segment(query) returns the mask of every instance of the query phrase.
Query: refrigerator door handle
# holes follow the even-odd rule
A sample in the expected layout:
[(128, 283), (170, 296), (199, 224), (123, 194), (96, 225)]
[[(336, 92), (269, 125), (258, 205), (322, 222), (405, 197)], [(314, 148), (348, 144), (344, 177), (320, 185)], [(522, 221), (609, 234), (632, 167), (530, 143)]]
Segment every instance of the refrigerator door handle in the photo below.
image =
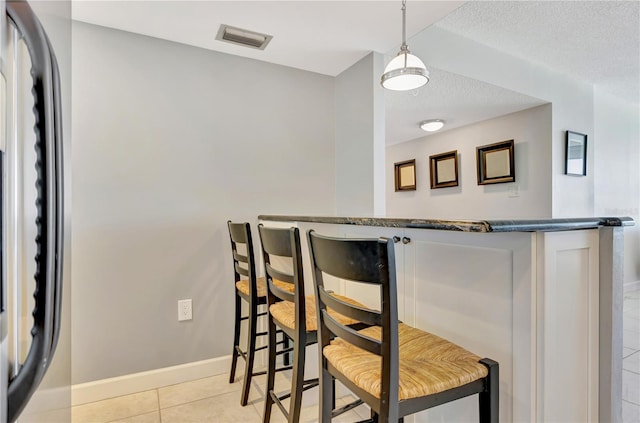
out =
[(26, 1), (11, 0), (6, 2), (7, 16), (15, 25), (26, 45), (31, 59), (32, 69), (34, 104), (36, 145), (37, 195), (36, 205), (37, 211), (36, 264), (34, 301), (32, 340), (26, 359), (18, 373), (9, 383), (7, 397), (7, 422), (14, 422), (22, 411), (42, 380), (53, 356), (59, 336), (62, 298), (63, 190), (61, 104), (57, 61), (48, 38), (41, 24)]

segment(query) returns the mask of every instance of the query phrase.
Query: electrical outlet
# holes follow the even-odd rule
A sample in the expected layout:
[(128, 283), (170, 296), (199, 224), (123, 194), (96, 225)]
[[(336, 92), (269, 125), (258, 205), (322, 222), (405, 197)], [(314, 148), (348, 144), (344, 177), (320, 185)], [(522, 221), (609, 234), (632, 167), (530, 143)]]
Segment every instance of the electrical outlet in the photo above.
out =
[(178, 300), (178, 321), (183, 321), (192, 320), (192, 299), (187, 299), (183, 300)]

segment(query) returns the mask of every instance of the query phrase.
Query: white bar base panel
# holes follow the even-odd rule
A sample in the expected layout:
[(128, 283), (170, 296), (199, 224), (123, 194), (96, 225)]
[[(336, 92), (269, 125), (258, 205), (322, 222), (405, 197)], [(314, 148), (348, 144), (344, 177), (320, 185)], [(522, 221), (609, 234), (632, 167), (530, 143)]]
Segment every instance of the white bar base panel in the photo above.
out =
[(71, 402), (73, 406), (94, 402), (162, 387), (221, 374), (228, 373), (231, 365), (231, 355), (195, 362), (111, 378), (73, 385), (71, 393)]
[[(621, 401), (623, 227), (605, 227), (555, 231), (484, 233), (388, 226), (337, 224), (294, 220), (287, 222), (262, 221), (269, 226), (297, 226), (303, 234), (310, 228), (324, 235), (355, 237), (385, 237), (403, 240), (395, 244), (399, 318), (408, 324), (440, 335), (482, 356), (497, 360), (500, 365), (500, 422), (540, 422), (621, 423)], [(471, 422), (478, 420), (478, 399), (473, 396), (406, 417), (404, 423)], [(331, 290), (355, 298), (375, 309), (377, 296), (365, 287), (351, 288), (339, 280), (332, 280)], [(306, 238), (302, 246), (303, 259), (308, 257)], [(304, 260), (305, 276), (310, 268), (309, 260)], [(310, 277), (305, 277), (305, 284), (311, 284)]]

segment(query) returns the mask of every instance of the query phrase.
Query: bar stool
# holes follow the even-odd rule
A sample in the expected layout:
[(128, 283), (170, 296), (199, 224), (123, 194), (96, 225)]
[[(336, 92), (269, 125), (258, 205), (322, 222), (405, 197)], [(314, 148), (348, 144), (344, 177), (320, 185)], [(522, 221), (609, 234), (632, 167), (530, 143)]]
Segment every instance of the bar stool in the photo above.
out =
[[(266, 336), (268, 332), (257, 332), (257, 321), (258, 317), (267, 315), (266, 311), (259, 313), (258, 307), (266, 304), (266, 286), (265, 279), (256, 276), (252, 237), (249, 223), (235, 223), (227, 221), (231, 241), (235, 286), (234, 340), (229, 383), (234, 383), (238, 357), (242, 357), (246, 363), (241, 394), (241, 405), (246, 406), (248, 399), (252, 377), (267, 373), (263, 371), (254, 373), (253, 369), (256, 352), (267, 348), (267, 345), (256, 348), (256, 337)], [(248, 335), (246, 352), (241, 350), (240, 343), (241, 321), (248, 321)], [(242, 300), (248, 302), (248, 316), (242, 316)], [(282, 343), (288, 345), (284, 333)], [(239, 251), (238, 246), (244, 246)], [(288, 289), (289, 284), (283, 288)]]
[[(300, 418), (302, 396), (303, 392), (318, 385), (318, 378), (304, 380), (304, 371), (306, 352), (306, 346), (317, 343), (317, 326), (315, 300), (312, 296), (305, 296), (304, 281), (299, 231), (297, 228), (282, 229), (278, 228), (266, 228), (262, 224), (258, 226), (264, 260), (267, 288), (269, 348), (268, 359), (267, 382), (263, 423), (269, 423), (273, 404), (277, 405), (290, 423), (297, 423)], [(293, 341), (293, 366), (276, 369), (276, 361), (275, 334), (278, 327)], [(275, 372), (292, 368), (291, 392), (279, 396), (274, 390)], [(360, 324), (357, 320), (346, 317), (330, 311), (331, 316), (345, 326)], [(335, 416), (360, 405), (363, 401), (357, 401), (334, 411)], [(364, 306), (346, 297), (335, 294), (330, 294), (341, 301), (364, 307)], [(287, 258), (291, 265), (289, 269), (283, 269), (282, 261), (278, 266), (278, 258)], [(335, 409), (335, 396), (329, 398), (331, 410)], [(289, 408), (287, 410), (281, 401), (290, 398)]]
[[(481, 358), (457, 345), (435, 335), (398, 322), (394, 247), (392, 239), (349, 239), (325, 237), (309, 231), (308, 237), (319, 318), (319, 351), (322, 365), (320, 380), (321, 397), (320, 423), (331, 422), (331, 402), (334, 378), (338, 379), (349, 389), (371, 407), (374, 422), (397, 422), (407, 415), (474, 394), (479, 394), (479, 422), (484, 423), (497, 423), (499, 419), (498, 362), (485, 358)], [(324, 273), (349, 281), (380, 285), (381, 311), (367, 310), (342, 301), (328, 294), (324, 287)], [(350, 330), (326, 312), (328, 308), (367, 324), (368, 328), (357, 331)]]

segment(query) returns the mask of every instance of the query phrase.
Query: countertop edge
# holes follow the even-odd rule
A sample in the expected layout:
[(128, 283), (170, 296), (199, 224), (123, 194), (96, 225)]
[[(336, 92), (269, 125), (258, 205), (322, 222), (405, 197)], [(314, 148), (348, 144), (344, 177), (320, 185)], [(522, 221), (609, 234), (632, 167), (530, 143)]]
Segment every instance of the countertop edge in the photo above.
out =
[(612, 227), (635, 226), (634, 220), (629, 217), (604, 217), (570, 218), (533, 219), (489, 220), (460, 220), (418, 219), (374, 217), (303, 216), (286, 215), (259, 215), (257, 219), (265, 221), (282, 221), (356, 225), (367, 226), (393, 227), (438, 230), (487, 233), (492, 232), (526, 232), (549, 231), (562, 231), (584, 229), (592, 229), (600, 227)]

